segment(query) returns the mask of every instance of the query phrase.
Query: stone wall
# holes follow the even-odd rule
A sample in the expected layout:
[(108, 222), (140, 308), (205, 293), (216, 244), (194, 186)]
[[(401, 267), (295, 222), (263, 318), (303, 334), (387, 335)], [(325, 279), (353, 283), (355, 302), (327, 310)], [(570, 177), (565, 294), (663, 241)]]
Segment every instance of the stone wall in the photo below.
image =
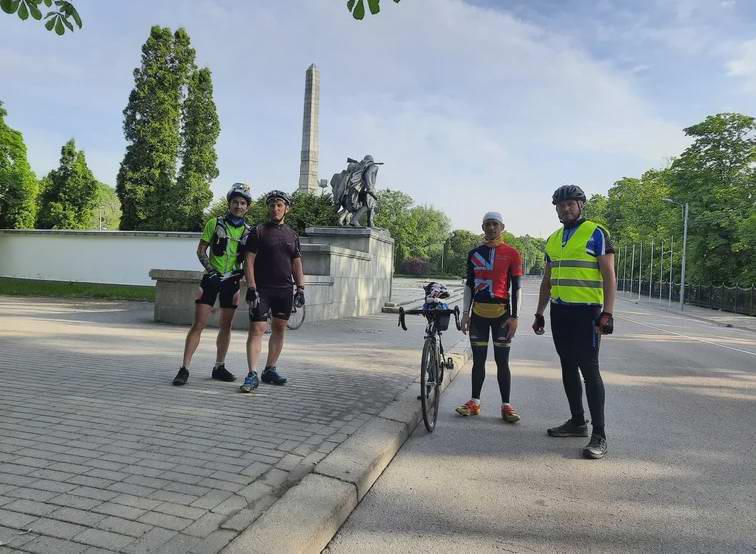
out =
[[(315, 227), (305, 229), (306, 236), (301, 237), (303, 262), (305, 274), (306, 322), (357, 316), (380, 312), (385, 303), (390, 300), (393, 271), (393, 240), (385, 230), (358, 228)], [(154, 269), (149, 274), (157, 283), (155, 310), (155, 320), (172, 323), (191, 324), (193, 317), (194, 303), (201, 272)], [(248, 327), (247, 311), (243, 302), (234, 319), (234, 328), (244, 329)], [(217, 312), (210, 320), (211, 325), (217, 325)], [(241, 299), (246, 291), (246, 283), (242, 281)]]
[(201, 267), (195, 255), (200, 233), (179, 232), (125, 231), (14, 230), (0, 230), (0, 276), (15, 278), (149, 286), (153, 284), (149, 276), (150, 269), (163, 267), (180, 270), (195, 270)]
[[(149, 285), (156, 281), (155, 320), (189, 325), (193, 320), (194, 300), (202, 273), (195, 255), (200, 233), (106, 231), (0, 230), (0, 276), (30, 279), (137, 285)], [(306, 228), (306, 236), (301, 237), (307, 304), (307, 322), (378, 313), (391, 296), (391, 280), (393, 273), (393, 241), (387, 231), (379, 229), (327, 227)], [(234, 320), (237, 328), (247, 328), (246, 310), (241, 307)], [(215, 324), (217, 317), (215, 313), (210, 323)]]

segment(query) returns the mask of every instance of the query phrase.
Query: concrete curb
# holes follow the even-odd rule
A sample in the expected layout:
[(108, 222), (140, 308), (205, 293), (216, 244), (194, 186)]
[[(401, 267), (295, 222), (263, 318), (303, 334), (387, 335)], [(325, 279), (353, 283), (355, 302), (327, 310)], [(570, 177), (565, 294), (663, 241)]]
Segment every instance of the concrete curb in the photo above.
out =
[[(316, 554), (323, 550), (385, 469), (404, 443), (414, 431), (422, 417), (420, 404), (417, 399), (418, 385), (415, 381), (376, 417), (363, 426), (317, 465), (312, 472), (291, 488), (258, 519), (246, 529), (222, 551), (226, 554), (269, 554), (274, 551), (295, 554)], [(458, 375), (471, 356), (466, 336), (445, 354), (454, 360), (454, 369), (447, 371), (441, 390), (445, 390)]]

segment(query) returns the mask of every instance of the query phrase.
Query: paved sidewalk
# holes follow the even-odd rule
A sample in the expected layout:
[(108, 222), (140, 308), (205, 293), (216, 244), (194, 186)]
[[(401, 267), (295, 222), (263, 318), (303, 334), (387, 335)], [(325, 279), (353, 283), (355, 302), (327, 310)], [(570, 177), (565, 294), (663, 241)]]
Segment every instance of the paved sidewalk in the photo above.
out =
[[(309, 324), (290, 334), (279, 366), (291, 383), (280, 388), (263, 385), (251, 396), (238, 393), (238, 383), (221, 383), (208, 379), (214, 356), (215, 331), (206, 332), (194, 361), (188, 385), (178, 388), (170, 385), (178, 364), (187, 328), (151, 323), (152, 303), (46, 300), (0, 297), (0, 552), (218, 552), (286, 491), (312, 470), (313, 466), (379, 413), (417, 378), (423, 324), (417, 319), (407, 333), (397, 330), (395, 314)], [(234, 332), (227, 366), (240, 378), (244, 373), (244, 333)], [(453, 330), (445, 337), (448, 348), (463, 337)]]

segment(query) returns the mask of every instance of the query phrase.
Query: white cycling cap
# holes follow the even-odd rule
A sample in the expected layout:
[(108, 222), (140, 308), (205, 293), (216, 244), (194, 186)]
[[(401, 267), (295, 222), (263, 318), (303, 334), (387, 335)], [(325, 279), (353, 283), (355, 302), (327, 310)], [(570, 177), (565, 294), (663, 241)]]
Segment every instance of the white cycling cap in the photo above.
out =
[(483, 223), (484, 223), (491, 220), (496, 221), (503, 225), (504, 224), (502, 215), (500, 212), (492, 211), (491, 211), (486, 213), (483, 217)]

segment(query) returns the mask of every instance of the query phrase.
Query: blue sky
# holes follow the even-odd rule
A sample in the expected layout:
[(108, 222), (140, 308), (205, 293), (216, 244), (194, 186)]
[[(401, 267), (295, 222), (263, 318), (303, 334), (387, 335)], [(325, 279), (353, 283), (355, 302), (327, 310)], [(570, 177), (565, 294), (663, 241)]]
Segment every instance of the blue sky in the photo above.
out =
[(665, 165), (688, 144), (682, 129), (722, 110), (756, 114), (756, 3), (737, 0), (580, 1), (404, 0), (399, 4), (384, 0), (382, 14), (357, 23), (340, 0), (237, 1), (233, 0), (135, 0), (124, 1), (75, 0), (85, 25), (82, 30), (58, 38), (35, 23), (0, 14), (0, 93), (10, 125), (24, 133), (32, 166), (40, 177), (57, 165), (61, 145), (73, 136), (99, 179), (113, 185), (125, 148), (121, 117), (151, 24), (187, 28), (200, 63), (212, 69), (221, 127), (217, 148), (220, 174), (212, 189), (218, 197), (236, 180), (251, 182), (255, 194), (274, 188), (293, 190), (298, 182), (304, 71), (313, 62), (321, 71), (320, 172), (323, 179), (342, 169), (347, 156), (360, 157), (369, 152), (385, 163), (378, 175), (379, 186), (404, 190), (420, 204), (430, 204), (448, 213), (455, 228), (479, 229), (479, 218), (485, 210), (498, 209), (514, 234), (546, 235), (558, 223), (549, 202), (552, 189), (563, 183), (579, 183), (588, 193), (605, 192), (615, 180)]

